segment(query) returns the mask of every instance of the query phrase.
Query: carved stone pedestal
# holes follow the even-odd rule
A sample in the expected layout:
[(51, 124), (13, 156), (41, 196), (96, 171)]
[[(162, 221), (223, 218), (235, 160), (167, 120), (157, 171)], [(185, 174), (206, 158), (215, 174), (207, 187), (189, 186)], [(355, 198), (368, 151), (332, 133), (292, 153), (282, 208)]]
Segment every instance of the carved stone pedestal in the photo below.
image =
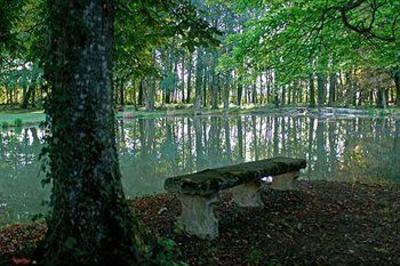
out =
[(297, 171), (293, 171), (295, 172), (290, 172), (285, 174), (274, 177), (271, 185), (271, 188), (277, 190), (292, 190), (296, 189), (296, 187), (293, 181), (299, 176), (299, 172)]
[(263, 189), (262, 183), (259, 181), (256, 181), (248, 183), (236, 187), (232, 189), (233, 197), (235, 202), (241, 207), (264, 207), (264, 204), (261, 199), (261, 193)]
[(179, 197), (182, 207), (182, 215), (178, 218), (178, 222), (188, 234), (195, 235), (202, 239), (207, 239), (211, 240), (218, 237), (218, 220), (214, 214), (214, 206), (218, 199), (218, 194), (206, 197), (191, 195), (180, 194)]

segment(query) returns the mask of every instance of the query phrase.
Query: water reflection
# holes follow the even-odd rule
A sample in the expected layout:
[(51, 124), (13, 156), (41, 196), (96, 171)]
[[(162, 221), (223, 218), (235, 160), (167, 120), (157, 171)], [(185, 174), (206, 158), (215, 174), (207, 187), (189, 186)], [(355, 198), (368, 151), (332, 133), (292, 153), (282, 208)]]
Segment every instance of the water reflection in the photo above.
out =
[[(118, 121), (118, 139), (123, 182), (129, 197), (162, 191), (163, 183), (166, 177), (173, 176), (224, 165), (279, 156), (307, 158), (309, 165), (302, 177), (308, 179), (324, 179), (328, 180), (381, 182), (382, 181), (400, 182), (400, 121), (393, 119), (369, 119), (363, 118), (347, 119), (321, 119), (306, 117), (246, 116), (211, 116), (193, 118), (181, 117)], [(17, 130), (2, 130), (0, 136), (0, 225), (17, 221), (26, 221), (33, 214), (45, 211), (40, 202), (48, 197), (49, 189), (42, 189), (40, 183), (38, 155), (43, 144), (42, 139), (44, 132), (36, 127)]]

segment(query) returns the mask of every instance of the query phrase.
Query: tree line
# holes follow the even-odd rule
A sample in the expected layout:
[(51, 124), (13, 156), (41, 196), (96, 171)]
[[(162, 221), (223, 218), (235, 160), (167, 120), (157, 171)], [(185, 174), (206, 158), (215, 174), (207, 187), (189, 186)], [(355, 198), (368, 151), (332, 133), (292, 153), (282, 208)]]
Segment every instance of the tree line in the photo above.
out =
[[(175, 28), (194, 22), (182, 21), (155, 29), (143, 27), (137, 34), (140, 38), (132, 38), (132, 28), (153, 18), (125, 19), (116, 18), (116, 28), (118, 34), (114, 51), (116, 62), (113, 69), (114, 81), (113, 101), (115, 106), (131, 105), (151, 111), (169, 104), (190, 104), (197, 110), (203, 107), (228, 109), (230, 105), (261, 105), (344, 106), (348, 107), (367, 106), (385, 107), (391, 105), (400, 104), (400, 73), (397, 52), (399, 48), (396, 14), (389, 18), (393, 21), (383, 21), (383, 14), (396, 10), (397, 2), (376, 4), (368, 1), (361, 1), (345, 12), (341, 5), (325, 6), (319, 0), (312, 3), (300, 0), (297, 4), (285, 5), (283, 1), (268, 5), (238, 1), (229, 2), (217, 1), (207, 2), (199, 0), (192, 2), (194, 8), (191, 12), (202, 18), (218, 37), (211, 41), (205, 35), (202, 41), (192, 37), (192, 43)], [(40, 4), (29, 2), (23, 6), (28, 13), (14, 26), (18, 42), (23, 42), (17, 50), (4, 55), (1, 62), (0, 89), (0, 105), (18, 105), (23, 109), (40, 107), (49, 91), (49, 85), (45, 78), (37, 57), (42, 48), (38, 41), (43, 34), (43, 27), (40, 21), (33, 25), (33, 17), (40, 12)], [(367, 17), (366, 21), (372, 25), (368, 28), (358, 23), (360, 17)], [(336, 15), (343, 13), (349, 16), (345, 20)], [(313, 10), (308, 17), (304, 18), (306, 10)], [(141, 7), (134, 6), (136, 16)], [(121, 15), (128, 11), (121, 8)], [(349, 23), (356, 23), (360, 29)], [(284, 19), (290, 16), (291, 20)]]

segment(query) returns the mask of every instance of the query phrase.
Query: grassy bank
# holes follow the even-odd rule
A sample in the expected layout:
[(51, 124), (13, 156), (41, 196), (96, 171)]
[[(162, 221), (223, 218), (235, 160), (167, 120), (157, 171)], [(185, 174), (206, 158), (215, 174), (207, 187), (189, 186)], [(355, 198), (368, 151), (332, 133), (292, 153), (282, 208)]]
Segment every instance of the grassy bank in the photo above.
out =
[[(305, 115), (316, 116), (332, 115), (343, 116), (389, 116), (400, 117), (400, 108), (391, 107), (385, 109), (381, 109), (369, 107), (357, 108), (358, 109), (338, 107), (314, 108), (298, 106), (292, 106), (276, 107), (272, 105), (254, 106), (256, 105), (241, 106), (241, 107), (232, 105), (226, 111), (222, 107), (216, 110), (209, 108), (203, 108), (197, 113), (194, 112), (192, 105), (176, 105), (172, 104), (170, 105), (156, 108), (154, 112), (149, 112), (142, 108), (136, 109), (132, 106), (126, 106), (123, 111), (117, 112), (118, 118), (155, 118), (169, 116), (184, 116), (205, 115), (241, 114), (265, 114), (288, 115), (293, 116), (297, 115), (301, 116)], [(30, 111), (14, 109), (15, 110), (0, 111), (0, 127), (7, 128), (7, 127), (26, 126), (39, 123), (45, 121), (45, 115), (42, 110), (38, 110)]]
[[(213, 241), (200, 240), (195, 237), (186, 235), (175, 223), (180, 211), (180, 204), (175, 195), (169, 194), (134, 199), (131, 203), (140, 219), (154, 235), (169, 239), (179, 247), (178, 258), (190, 265), (400, 265), (400, 228), (398, 224), (400, 215), (400, 205), (397, 199), (400, 198), (400, 186), (351, 184), (345, 183), (311, 182), (301, 181), (298, 190), (285, 192), (267, 191), (263, 198), (266, 208), (239, 208), (233, 203), (230, 193), (222, 193), (222, 200), (216, 205), (216, 215), (219, 219), (220, 234), (218, 239)], [(25, 226), (11, 226), (0, 230), (0, 256), (5, 266), (13, 257), (28, 258), (42, 236), (46, 229), (44, 224), (37, 223)]]

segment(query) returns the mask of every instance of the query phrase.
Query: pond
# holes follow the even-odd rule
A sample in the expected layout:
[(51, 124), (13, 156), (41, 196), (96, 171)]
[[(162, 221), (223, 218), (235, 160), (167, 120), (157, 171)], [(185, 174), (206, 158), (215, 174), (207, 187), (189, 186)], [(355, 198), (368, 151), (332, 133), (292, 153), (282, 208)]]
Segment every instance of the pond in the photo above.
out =
[[(400, 183), (400, 121), (392, 118), (381, 118), (321, 119), (310, 117), (293, 117), (262, 115), (253, 115), (236, 116), (172, 117), (153, 119), (138, 119), (118, 121), (118, 140), (123, 183), (128, 197), (133, 197), (148, 194), (163, 192), (163, 183), (166, 178), (209, 168), (279, 156), (286, 156), (308, 159), (309, 166), (302, 174), (302, 179), (376, 183), (387, 182)], [(43, 143), (44, 130), (35, 127), (18, 129), (0, 130), (0, 226), (17, 222), (28, 222), (36, 214), (45, 212), (46, 204), (50, 191), (49, 187), (42, 188), (40, 181), (43, 177), (41, 170), (41, 164), (38, 159)]]

